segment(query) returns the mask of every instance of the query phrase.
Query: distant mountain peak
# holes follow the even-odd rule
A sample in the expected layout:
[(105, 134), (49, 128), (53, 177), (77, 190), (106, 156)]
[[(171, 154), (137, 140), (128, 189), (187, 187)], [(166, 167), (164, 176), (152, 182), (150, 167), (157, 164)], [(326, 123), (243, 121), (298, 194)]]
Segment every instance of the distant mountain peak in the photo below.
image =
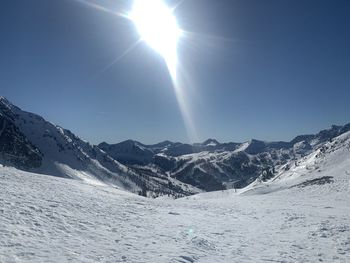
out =
[(164, 146), (165, 146), (173, 144), (174, 143), (168, 140), (164, 140), (166, 141), (163, 141), (159, 143), (151, 145), (148, 146), (158, 147), (157, 146), (159, 147)]
[(202, 143), (203, 145), (208, 146), (216, 146), (220, 144), (217, 140), (210, 138), (208, 139)]
[(13, 107), (14, 106), (8, 99), (3, 96), (0, 96), (0, 103), (9, 107)]
[[(300, 135), (290, 142), (251, 140), (244, 143), (221, 143), (214, 139), (210, 138), (201, 143), (194, 144), (165, 141), (151, 145), (146, 145), (134, 140), (129, 140), (115, 144), (109, 144), (104, 142), (97, 146), (93, 146), (87, 142), (82, 140), (70, 131), (53, 124), (36, 114), (24, 111), (14, 105), (4, 97), (0, 95), (0, 164), (11, 165), (26, 170), (64, 177), (100, 181), (132, 192), (150, 196), (156, 196), (163, 194), (182, 196), (201, 191), (208, 191), (221, 190), (231, 186), (235, 182), (234, 187), (241, 188), (251, 183), (258, 178), (268, 180), (279, 172), (284, 171), (308, 154), (326, 149), (338, 136), (350, 130), (350, 124), (342, 126), (334, 125), (330, 128), (313, 135)], [(343, 141), (338, 140), (337, 144), (344, 146)]]

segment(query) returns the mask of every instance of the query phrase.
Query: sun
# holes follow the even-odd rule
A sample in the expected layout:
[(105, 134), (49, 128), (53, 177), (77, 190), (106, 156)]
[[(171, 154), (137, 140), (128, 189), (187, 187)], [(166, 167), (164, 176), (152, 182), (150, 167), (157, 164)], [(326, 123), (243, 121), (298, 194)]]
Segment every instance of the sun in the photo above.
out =
[(134, 0), (132, 10), (129, 15), (129, 18), (133, 21), (142, 40), (144, 41), (164, 58), (166, 62), (171, 75), (176, 80), (176, 72), (178, 60), (177, 47), (179, 39), (181, 36), (182, 32), (178, 25), (177, 21), (172, 9), (167, 6), (162, 0)]

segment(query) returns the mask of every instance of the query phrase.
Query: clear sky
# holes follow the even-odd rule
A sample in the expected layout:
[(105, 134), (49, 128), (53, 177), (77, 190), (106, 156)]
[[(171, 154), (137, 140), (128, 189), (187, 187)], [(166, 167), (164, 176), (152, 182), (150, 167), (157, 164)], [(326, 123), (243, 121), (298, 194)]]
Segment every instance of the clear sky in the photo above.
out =
[[(334, 124), (344, 124), (350, 121), (350, 0), (184, 0), (176, 10), (176, 15), (181, 28), (192, 33), (181, 41), (179, 48), (180, 69), (187, 79), (184, 89), (198, 135), (198, 141), (214, 137), (220, 141), (243, 141), (253, 138), (267, 140), (289, 140), (296, 135), (315, 132)], [(129, 53), (107, 69), (108, 65), (125, 52), (138, 38), (134, 25), (125, 19), (87, 6), (74, 0), (3, 0), (0, 4), (0, 93), (25, 110), (37, 113), (51, 121), (71, 130), (81, 137), (93, 143), (104, 141), (113, 143), (128, 139), (151, 143), (167, 140), (188, 142), (185, 127), (166, 67), (162, 58), (144, 43), (140, 43)], [(131, 1), (117, 0), (95, 1), (112, 10), (124, 12), (130, 8)]]

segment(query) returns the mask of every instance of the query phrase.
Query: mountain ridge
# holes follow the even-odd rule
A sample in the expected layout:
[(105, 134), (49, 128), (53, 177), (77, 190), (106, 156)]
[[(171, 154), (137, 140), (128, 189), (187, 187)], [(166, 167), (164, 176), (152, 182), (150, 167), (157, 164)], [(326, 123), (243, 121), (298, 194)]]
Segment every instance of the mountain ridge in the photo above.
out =
[(340, 126), (336, 125), (312, 135), (303, 135), (297, 136), (289, 142), (269, 142), (253, 139), (247, 142), (239, 143), (234, 142), (222, 143), (215, 139), (208, 139), (201, 143), (190, 144), (168, 141), (147, 145), (137, 141), (129, 140), (116, 144), (109, 144), (105, 142), (98, 145), (93, 145), (81, 139), (70, 131), (47, 121), (39, 115), (22, 110), (3, 97), (0, 97), (0, 164), (9, 165), (26, 171), (87, 181), (99, 182), (138, 194), (150, 197), (156, 197), (162, 195), (170, 195), (176, 197), (186, 196), (204, 191), (213, 191), (234, 188), (244, 188), (258, 179), (262, 181), (269, 180), (288, 168), (291, 162), (297, 162), (305, 156), (318, 150), (338, 136), (350, 131), (350, 124)]
[[(24, 166), (10, 160), (6, 160), (3, 153), (0, 159), (1, 164), (11, 165), (29, 172), (33, 172), (55, 176), (103, 183), (128, 191), (135, 193), (149, 196), (166, 195), (186, 195), (198, 192), (194, 187), (188, 186), (174, 179), (170, 179), (165, 176), (159, 176), (156, 178), (150, 178), (144, 174), (135, 171), (135, 170), (120, 163), (96, 146), (82, 140), (72, 132), (59, 126), (47, 121), (39, 115), (21, 110), (20, 108), (14, 105), (5, 98), (1, 96), (0, 101), (0, 113), (3, 119), (7, 120), (7, 126), (15, 127), (10, 135), (11, 140), (18, 142), (14, 147), (20, 149), (27, 149), (22, 151), (28, 158), (29, 147), (35, 147), (41, 159), (37, 165), (28, 165)], [(0, 142), (5, 141), (3, 140), (5, 134), (3, 132), (0, 137)], [(6, 144), (2, 143), (0, 149), (6, 149)], [(14, 140), (17, 138), (23, 138), (20, 140)], [(18, 154), (14, 150), (13, 153)]]
[[(210, 138), (202, 143), (187, 144), (175, 143), (170, 144), (163, 148), (159, 148), (155, 151), (153, 148), (139, 142), (135, 142), (135, 147), (142, 144), (143, 150), (141, 155), (136, 151), (132, 152), (132, 146), (129, 150), (127, 159), (124, 159), (120, 149), (124, 143), (108, 145), (99, 145), (99, 147), (106, 151), (117, 160), (122, 163), (144, 169), (158, 168), (157, 172), (169, 175), (181, 181), (195, 186), (206, 191), (218, 190), (233, 187), (241, 188), (247, 186), (259, 177), (265, 180), (271, 178), (276, 174), (278, 169), (291, 160), (297, 160), (316, 150), (328, 141), (350, 130), (350, 123), (342, 126), (334, 125), (313, 135), (303, 135), (297, 136), (289, 142), (278, 141), (274, 142), (270, 142), (253, 139), (247, 142), (241, 143), (220, 143), (216, 140)], [(141, 162), (140, 160), (147, 151), (147, 160), (145, 159)]]

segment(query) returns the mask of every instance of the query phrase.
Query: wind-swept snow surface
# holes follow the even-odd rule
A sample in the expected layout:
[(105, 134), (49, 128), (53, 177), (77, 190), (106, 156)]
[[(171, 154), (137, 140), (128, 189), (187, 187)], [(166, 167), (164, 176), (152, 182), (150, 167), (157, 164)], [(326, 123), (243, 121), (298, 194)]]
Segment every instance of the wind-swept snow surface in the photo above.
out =
[(147, 199), (103, 185), (79, 181), (28, 173), (11, 168), (0, 167), (0, 262), (186, 262), (319, 262), (350, 262), (350, 202), (349, 194), (350, 164), (349, 159), (342, 158), (338, 170), (333, 169), (331, 174), (324, 171), (318, 176), (318, 170), (306, 176), (304, 181), (296, 180), (295, 184), (280, 191), (265, 192), (261, 194), (252, 190), (249, 194), (239, 195), (232, 190), (207, 193), (177, 200), (163, 199)]

